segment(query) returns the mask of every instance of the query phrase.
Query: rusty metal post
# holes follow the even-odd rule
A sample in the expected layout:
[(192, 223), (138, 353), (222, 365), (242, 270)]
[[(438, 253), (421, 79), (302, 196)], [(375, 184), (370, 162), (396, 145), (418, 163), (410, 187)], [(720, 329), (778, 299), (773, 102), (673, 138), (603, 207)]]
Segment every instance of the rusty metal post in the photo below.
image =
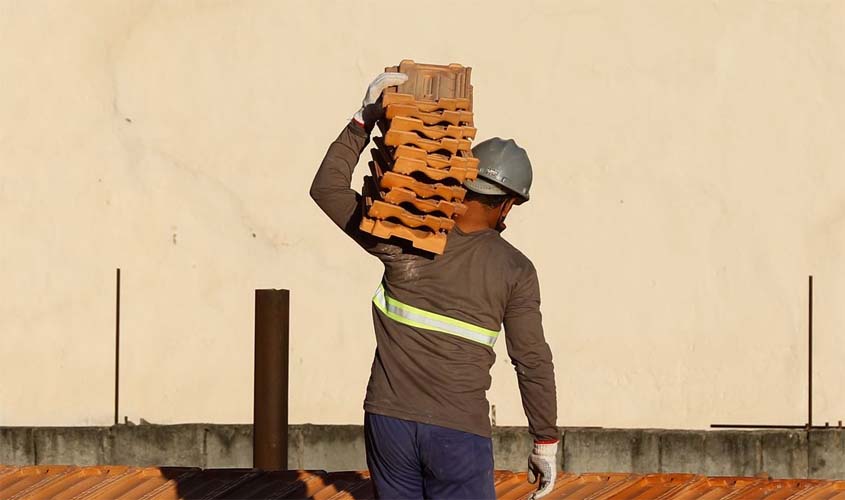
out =
[(118, 267), (116, 270), (116, 294), (115, 317), (115, 369), (114, 392), (114, 425), (118, 425), (119, 419), (119, 395), (120, 341), (120, 303), (121, 281), (121, 271)]
[(255, 290), (254, 422), (253, 437), (253, 467), (264, 470), (287, 470), (288, 418), (289, 329), (289, 290)]
[(808, 308), (808, 410), (807, 425), (808, 429), (812, 429), (813, 425), (813, 418), (812, 414), (813, 406), (812, 398), (813, 392), (813, 276), (810, 274), (808, 282), (809, 293)]

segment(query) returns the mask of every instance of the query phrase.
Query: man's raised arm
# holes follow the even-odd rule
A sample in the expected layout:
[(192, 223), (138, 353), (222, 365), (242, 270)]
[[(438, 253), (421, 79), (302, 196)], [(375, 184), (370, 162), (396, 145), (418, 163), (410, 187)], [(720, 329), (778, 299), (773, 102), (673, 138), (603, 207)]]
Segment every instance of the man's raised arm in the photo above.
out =
[(316, 174), (311, 186), (310, 195), (322, 210), (342, 229), (354, 237), (357, 231), (355, 214), (361, 197), (351, 186), (352, 175), (361, 153), (368, 142), (369, 134), (382, 111), (379, 99), (385, 88), (398, 85), (407, 80), (407, 76), (401, 73), (382, 73), (369, 86), (361, 107), (329, 148)]
[(342, 229), (349, 233), (354, 230), (354, 217), (361, 196), (351, 186), (352, 175), (359, 158), (361, 152), (368, 142), (368, 134), (363, 127), (352, 120), (341, 132), (337, 138), (330, 146), (313, 180), (310, 190), (311, 197), (324, 212)]

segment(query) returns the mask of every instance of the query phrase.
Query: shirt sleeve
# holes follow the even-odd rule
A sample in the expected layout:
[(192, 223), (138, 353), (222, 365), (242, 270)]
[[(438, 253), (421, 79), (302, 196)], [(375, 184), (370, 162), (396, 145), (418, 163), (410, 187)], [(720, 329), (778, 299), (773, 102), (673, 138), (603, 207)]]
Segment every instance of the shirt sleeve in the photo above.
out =
[(540, 297), (539, 284), (536, 271), (530, 262), (527, 269), (523, 272), (512, 290), (505, 313), (504, 322), (508, 354), (515, 369), (523, 406), (529, 425), (529, 431), (536, 440), (556, 440), (560, 438), (559, 432), (556, 426), (557, 414), (556, 388), (551, 350), (545, 340), (540, 309)]
[(330, 219), (367, 251), (375, 255), (392, 252), (394, 246), (358, 229), (362, 219), (361, 206), (361, 195), (351, 187), (353, 173), (361, 153), (369, 141), (368, 133), (360, 126), (350, 121), (337, 138), (329, 147), (314, 177), (310, 190), (310, 196)]

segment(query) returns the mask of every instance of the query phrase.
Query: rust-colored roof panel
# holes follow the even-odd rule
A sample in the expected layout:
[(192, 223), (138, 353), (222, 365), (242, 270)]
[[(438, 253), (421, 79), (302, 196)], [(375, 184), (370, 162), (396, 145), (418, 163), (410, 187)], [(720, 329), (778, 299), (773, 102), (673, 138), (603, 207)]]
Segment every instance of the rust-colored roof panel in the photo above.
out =
[[(739, 500), (748, 500), (764, 498), (768, 500), (782, 500), (794, 498), (794, 495), (805, 492), (809, 494), (811, 489), (812, 490), (826, 482), (815, 480), (793, 479), (786, 480), (773, 480), (765, 481), (759, 484), (750, 485), (731, 498)], [(816, 496), (810, 495), (804, 498), (816, 498)]]
[(765, 481), (759, 478), (737, 477), (698, 477), (675, 495), (674, 498), (678, 500), (690, 500), (697, 499), (702, 500), (721, 499), (751, 486), (755, 487)]
[[(0, 499), (7, 500), (142, 500), (202, 500), (242, 499), (247, 500), (312, 498), (318, 500), (362, 500), (374, 498), (373, 486), (367, 471), (353, 472), (294, 471), (268, 472), (251, 469), (148, 468), (121, 466), (80, 467), (70, 466), (40, 466), (10, 467), (0, 466)], [(795, 479), (775, 480), (750, 477), (707, 477), (690, 474), (575, 474), (559, 473), (555, 486), (547, 499), (600, 500), (689, 500), (791, 499), (800, 500), (845, 500), (845, 481), (830, 481)], [(526, 500), (537, 487), (527, 482), (525, 473), (497, 471), (494, 477), (497, 495), (500, 500)]]
[(845, 481), (834, 481), (832, 482), (825, 482), (801, 493), (797, 494), (792, 498), (797, 499), (830, 500), (845, 500)]
[(612, 494), (608, 493), (608, 498), (615, 500), (649, 500), (659, 498), (672, 498), (685, 487), (695, 480), (696, 476), (692, 474), (650, 474), (645, 476), (640, 477), (634, 481), (626, 483), (624, 487), (616, 490)]
[[(27, 498), (42, 500), (66, 500), (71, 499), (83, 492), (89, 491), (93, 492), (95, 488), (102, 488), (126, 475), (130, 467), (124, 466), (114, 466), (112, 467), (94, 467), (76, 468), (67, 471), (67, 474), (56, 474), (56, 480), (39, 486), (27, 494)], [(47, 476), (53, 475), (47, 472)]]
[(639, 476), (629, 474), (618, 473), (614, 474), (590, 474), (572, 475), (565, 478), (559, 477), (554, 489), (551, 494), (556, 498), (607, 498), (615, 492), (620, 490), (635, 482)]

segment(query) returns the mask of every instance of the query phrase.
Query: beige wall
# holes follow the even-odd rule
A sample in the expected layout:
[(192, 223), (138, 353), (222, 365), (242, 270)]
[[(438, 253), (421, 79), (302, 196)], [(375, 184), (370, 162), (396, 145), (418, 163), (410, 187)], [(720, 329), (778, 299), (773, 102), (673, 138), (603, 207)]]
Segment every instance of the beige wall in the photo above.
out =
[[(283, 287), (292, 289), (291, 421), (358, 424), (373, 348), (369, 302), (381, 267), (332, 226), (307, 197), (311, 177), (326, 147), (356, 108), (371, 77), (402, 59), (472, 65), (479, 137), (514, 137), (529, 151), (537, 177), (532, 202), (514, 211), (506, 236), (533, 259), (540, 273), (547, 335), (557, 361), (560, 425), (703, 427), (718, 421), (804, 423), (806, 275), (817, 275), (816, 417), (822, 421), (843, 418), (845, 298), (845, 1), (577, 1), (563, 2), (469, 1), (440, 3), (453, 21), (440, 22), (401, 2), (187, 1), (0, 1), (0, 425), (107, 424), (112, 419), (114, 267), (123, 268), (122, 414), (155, 422), (251, 422), (253, 288)], [(515, 381), (502, 341), (490, 396), (501, 424), (524, 424)]]

